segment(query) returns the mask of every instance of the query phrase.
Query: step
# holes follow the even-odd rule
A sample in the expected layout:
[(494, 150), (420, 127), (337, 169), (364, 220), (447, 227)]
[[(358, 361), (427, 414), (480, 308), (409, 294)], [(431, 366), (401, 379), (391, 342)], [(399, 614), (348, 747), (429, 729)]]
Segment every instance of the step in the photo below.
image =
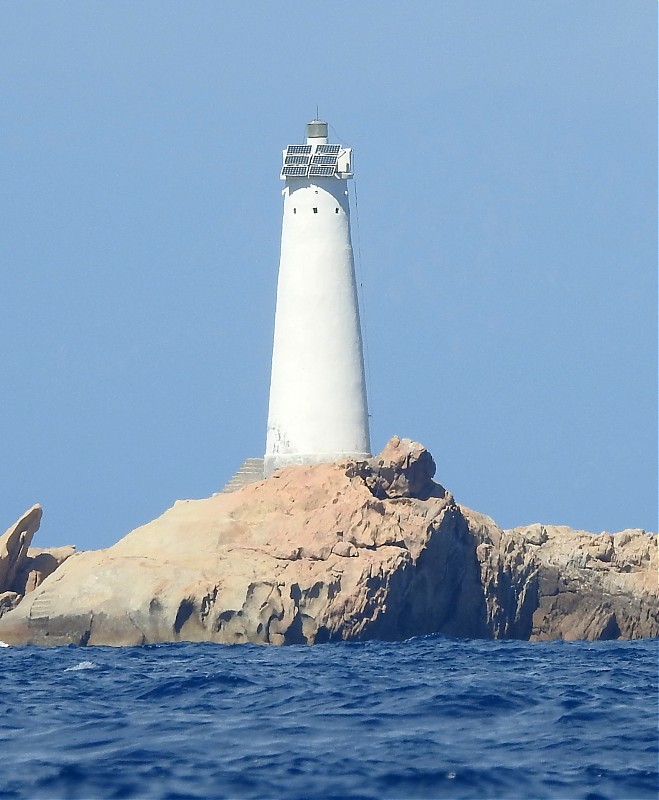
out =
[(30, 620), (49, 619), (52, 607), (51, 600), (47, 595), (41, 594), (36, 597), (33, 601), (29, 613)]
[(248, 458), (243, 463), (239, 469), (227, 483), (221, 491), (225, 493), (236, 491), (252, 483), (263, 480), (264, 461), (263, 458)]

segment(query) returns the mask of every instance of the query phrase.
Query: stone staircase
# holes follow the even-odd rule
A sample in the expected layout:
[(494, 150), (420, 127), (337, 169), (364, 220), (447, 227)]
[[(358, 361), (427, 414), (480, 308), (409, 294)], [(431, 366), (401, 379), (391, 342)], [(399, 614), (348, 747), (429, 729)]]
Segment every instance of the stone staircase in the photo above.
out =
[(222, 490), (222, 493), (234, 492), (254, 482), (263, 480), (264, 462), (263, 458), (247, 458), (236, 473), (226, 484)]
[(48, 622), (51, 614), (51, 599), (46, 595), (41, 594), (34, 598), (29, 614), (28, 624), (44, 624)]

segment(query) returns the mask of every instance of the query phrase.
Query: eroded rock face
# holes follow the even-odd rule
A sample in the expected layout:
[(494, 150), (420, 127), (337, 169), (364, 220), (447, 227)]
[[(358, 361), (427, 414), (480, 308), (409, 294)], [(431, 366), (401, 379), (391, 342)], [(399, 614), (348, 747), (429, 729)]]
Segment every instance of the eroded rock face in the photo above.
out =
[[(0, 622), (0, 639), (9, 643), (134, 644), (178, 640), (283, 644), (369, 638), (400, 639), (437, 632), (467, 637), (568, 638), (576, 632), (595, 639), (617, 630), (607, 616), (612, 609), (619, 635), (642, 636), (658, 635), (656, 588), (646, 576), (656, 560), (656, 546), (642, 532), (619, 534), (609, 540), (533, 526), (504, 532), (490, 519), (459, 505), (434, 479), (435, 463), (423, 445), (395, 437), (380, 455), (368, 461), (288, 467), (262, 482), (203, 500), (179, 501), (161, 517), (131, 533), (109, 549), (71, 556)], [(554, 572), (563, 580), (581, 580), (571, 606), (555, 598), (570, 595), (551, 582)], [(623, 619), (630, 595), (638, 602), (627, 623)], [(598, 602), (600, 584), (607, 591)], [(622, 601), (613, 593), (617, 584)]]
[(0, 592), (5, 592), (11, 590), (17, 575), (24, 565), (28, 557), (28, 549), (35, 533), (39, 527), (42, 515), (42, 509), (38, 504), (30, 509), (0, 537)]
[(27, 556), (18, 571), (11, 586), (12, 590), (23, 596), (33, 591), (68, 558), (76, 553), (76, 548), (72, 545), (50, 548), (36, 548), (30, 547), (27, 552)]
[(489, 628), (494, 638), (530, 639), (533, 628), (533, 614), (537, 606), (539, 594), (539, 563), (520, 537), (502, 531), (492, 519), (465, 507), (460, 507), (472, 534), (478, 541), (476, 552), (479, 563), (481, 584), (486, 605)]
[(565, 527), (537, 524), (508, 531), (508, 535), (521, 537), (527, 549), (532, 550), (539, 566), (539, 591), (538, 604), (533, 615), (532, 639), (603, 639), (652, 637), (659, 635), (658, 560), (657, 536), (638, 529), (609, 533), (594, 534)]
[(13, 591), (6, 591), (4, 592), (0, 592), (0, 618), (4, 614), (16, 608), (23, 596)]
[(30, 593), (61, 565), (67, 558), (75, 552), (75, 547), (71, 546), (45, 549), (31, 548), (30, 544), (34, 535), (39, 528), (42, 515), (42, 508), (37, 504), (30, 509), (0, 537), (0, 617), (17, 607), (25, 595)]

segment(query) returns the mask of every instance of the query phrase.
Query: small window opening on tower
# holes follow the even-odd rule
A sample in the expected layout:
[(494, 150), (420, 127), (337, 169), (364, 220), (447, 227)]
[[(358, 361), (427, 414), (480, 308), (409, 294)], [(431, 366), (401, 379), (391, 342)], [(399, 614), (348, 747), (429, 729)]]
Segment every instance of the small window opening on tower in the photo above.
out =
[(293, 213), (296, 214), (296, 209), (294, 206), (293, 211)]
[(339, 209), (337, 206), (335, 209), (335, 214), (338, 214), (339, 213)]
[(318, 213), (318, 208), (316, 207), (313, 208), (313, 213), (316, 214)]

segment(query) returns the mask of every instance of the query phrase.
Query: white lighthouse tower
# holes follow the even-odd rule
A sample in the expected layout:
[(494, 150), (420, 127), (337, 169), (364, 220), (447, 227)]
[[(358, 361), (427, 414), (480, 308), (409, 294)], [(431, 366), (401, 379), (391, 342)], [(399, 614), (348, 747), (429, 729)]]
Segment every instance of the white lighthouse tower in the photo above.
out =
[(351, 149), (329, 143), (327, 122), (314, 120), (307, 125), (306, 143), (290, 145), (284, 150), (281, 177), (285, 182), (283, 216), (264, 474), (268, 477), (275, 469), (292, 464), (334, 461), (346, 457), (369, 457), (370, 449), (362, 344), (351, 238), (347, 181), (353, 174)]

